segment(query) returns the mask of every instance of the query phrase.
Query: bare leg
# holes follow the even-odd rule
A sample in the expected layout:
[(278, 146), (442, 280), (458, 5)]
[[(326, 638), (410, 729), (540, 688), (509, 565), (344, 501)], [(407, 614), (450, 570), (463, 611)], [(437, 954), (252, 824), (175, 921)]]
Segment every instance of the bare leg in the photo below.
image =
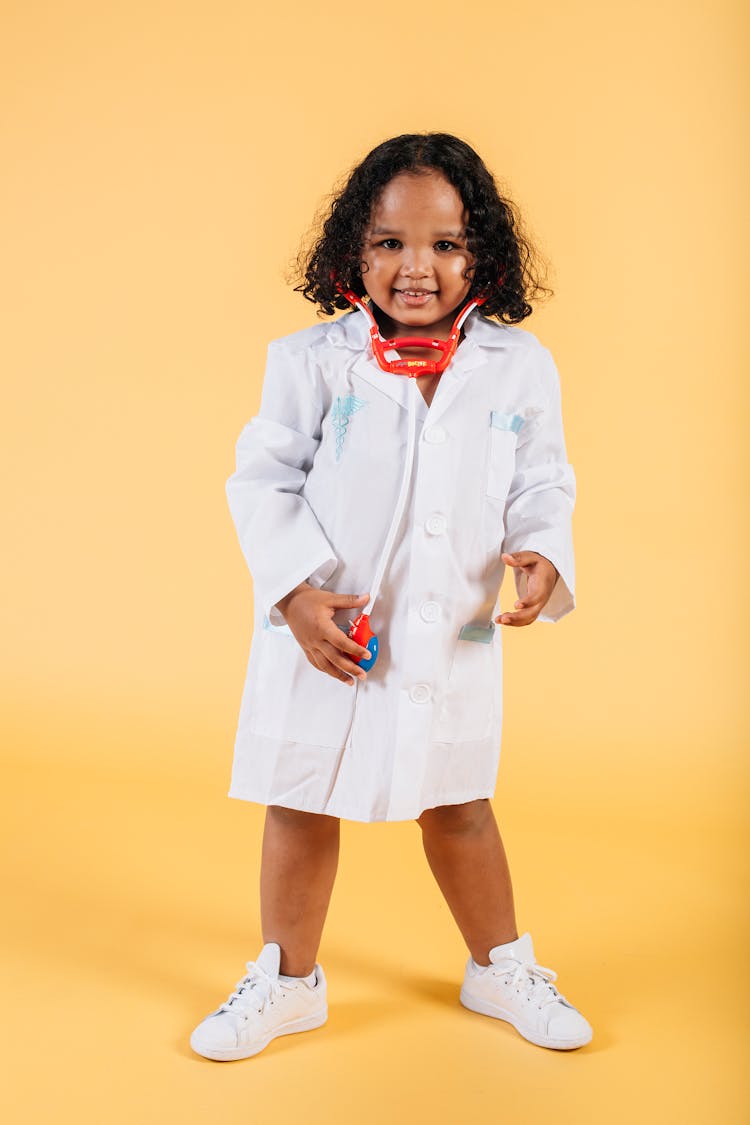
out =
[(280, 972), (286, 976), (308, 976), (314, 967), (337, 870), (340, 838), (340, 818), (271, 805), (267, 807), (263, 838), (260, 881), (262, 934), (264, 942), (277, 942), (281, 948)]
[(481, 965), (489, 964), (489, 949), (517, 939), (511, 878), (500, 834), (489, 800), (481, 799), (463, 804), (438, 807), (424, 811), (417, 820), (422, 830), (423, 845), (429, 864), (474, 960)]

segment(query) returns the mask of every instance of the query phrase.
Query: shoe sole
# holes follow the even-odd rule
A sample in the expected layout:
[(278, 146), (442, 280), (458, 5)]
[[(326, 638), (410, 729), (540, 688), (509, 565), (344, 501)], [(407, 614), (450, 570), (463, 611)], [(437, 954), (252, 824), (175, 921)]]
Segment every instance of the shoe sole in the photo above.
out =
[(562, 1050), (575, 1049), (585, 1045), (591, 1041), (594, 1034), (590, 1033), (587, 1037), (576, 1040), (565, 1040), (540, 1037), (529, 1031), (519, 1024), (515, 1015), (507, 1010), (488, 1001), (472, 997), (462, 988), (460, 995), (461, 1004), (472, 1011), (508, 1022), (527, 1040), (539, 1046)]
[(221, 1049), (206, 1048), (200, 1047), (194, 1039), (195, 1031), (190, 1038), (191, 1048), (198, 1054), (206, 1058), (216, 1061), (234, 1061), (254, 1056), (264, 1050), (273, 1039), (280, 1036), (314, 1029), (320, 1027), (328, 1020), (327, 1006), (324, 1011), (288, 1022), (277, 1027), (261, 1041), (254, 1043), (251, 1048), (241, 1047)]

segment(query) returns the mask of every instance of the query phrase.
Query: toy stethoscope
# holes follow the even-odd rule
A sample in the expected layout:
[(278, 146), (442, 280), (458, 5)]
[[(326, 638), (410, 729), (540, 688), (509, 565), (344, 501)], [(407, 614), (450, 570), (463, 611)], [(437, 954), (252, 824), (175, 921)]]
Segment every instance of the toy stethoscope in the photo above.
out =
[[(383, 338), (370, 308), (357, 294), (336, 283), (336, 287), (345, 298), (365, 315), (369, 323), (373, 354), (382, 371), (405, 375), (413, 379), (424, 374), (435, 374), (444, 372), (454, 357), (459, 341), (462, 326), (472, 311), (487, 300), (487, 295), (478, 296), (469, 301), (456, 317), (447, 340), (422, 337)], [(348, 636), (369, 651), (370, 657), (359, 657), (349, 654), (352, 661), (368, 672), (374, 664), (378, 654), (378, 636), (372, 632), (369, 622), (372, 609), (377, 598), (385, 569), (403, 511), (412, 469), (415, 443), (417, 387), (415, 383), (409, 400), (407, 451), (398, 500), (370, 590), (370, 598), (365, 608), (349, 625)], [(439, 360), (404, 359), (399, 356), (398, 348), (420, 347), (438, 350), (441, 354)]]

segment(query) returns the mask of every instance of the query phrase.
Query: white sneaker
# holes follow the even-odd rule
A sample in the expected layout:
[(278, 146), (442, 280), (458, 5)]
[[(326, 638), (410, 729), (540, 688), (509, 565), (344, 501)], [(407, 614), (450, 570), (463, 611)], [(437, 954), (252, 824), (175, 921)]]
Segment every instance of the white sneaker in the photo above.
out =
[(248, 974), (236, 984), (236, 989), (222, 1005), (208, 1015), (192, 1032), (190, 1042), (192, 1049), (204, 1057), (219, 1061), (237, 1060), (255, 1055), (264, 1049), (272, 1039), (278, 1036), (317, 1028), (327, 1021), (327, 982), (321, 966), (316, 962), (314, 984), (309, 984), (304, 977), (288, 981), (279, 979), (280, 945), (272, 942), (265, 944), (257, 960), (246, 962)]
[(510, 1022), (526, 1040), (541, 1046), (558, 1049), (571, 1049), (585, 1045), (593, 1038), (592, 1028), (583, 1016), (550, 982), (557, 979), (557, 974), (552, 970), (536, 964), (531, 936), (528, 931), (514, 941), (493, 948), (489, 953), (490, 966), (477, 968), (472, 958), (468, 961), (460, 998), (461, 1003), (471, 1010)]

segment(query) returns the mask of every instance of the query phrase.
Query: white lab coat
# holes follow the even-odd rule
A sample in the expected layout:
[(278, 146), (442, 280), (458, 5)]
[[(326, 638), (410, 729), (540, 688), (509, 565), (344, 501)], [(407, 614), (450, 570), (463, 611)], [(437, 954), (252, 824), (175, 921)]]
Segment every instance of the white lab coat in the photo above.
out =
[[(572, 517), (576, 485), (564, 442), (559, 378), (551, 353), (531, 332), (471, 313), (455, 358), (441, 377), (428, 411), (415, 380), (382, 371), (372, 355), (365, 316), (355, 311), (270, 342), (259, 414), (244, 426), (236, 446), (236, 469), (226, 483), (229, 506), (255, 586), (254, 630), (238, 723), (229, 796), (367, 822), (414, 819), (426, 808), (494, 796), (500, 749), (502, 717), (502, 629), (491, 620), (500, 613), (499, 590), (504, 572), (500, 551), (533, 550), (554, 562), (560, 576), (538, 620), (556, 621), (575, 607)], [(350, 686), (313, 667), (274, 604), (303, 580), (338, 593), (368, 594), (399, 491), (405, 457), (409, 395), (415, 395), (418, 425), (411, 483), (403, 516), (370, 621), (381, 648), (366, 681)], [(333, 622), (344, 627), (359, 610), (338, 610)], [(518, 595), (525, 593), (525, 575), (513, 570)]]

